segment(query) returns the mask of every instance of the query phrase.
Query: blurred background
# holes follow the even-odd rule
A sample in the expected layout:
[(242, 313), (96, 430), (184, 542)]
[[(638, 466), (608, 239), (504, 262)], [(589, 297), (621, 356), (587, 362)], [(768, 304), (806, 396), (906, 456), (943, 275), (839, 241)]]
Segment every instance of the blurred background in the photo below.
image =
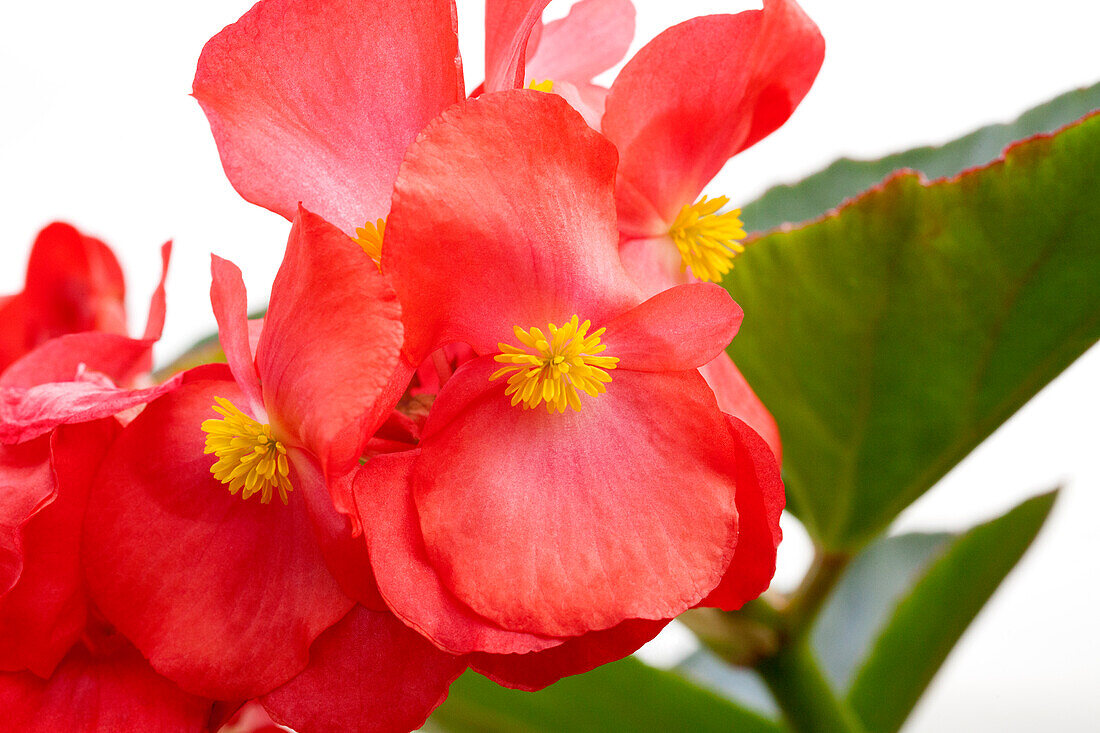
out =
[[(225, 180), (205, 119), (188, 94), (197, 56), (206, 40), (251, 7), (250, 0), (193, 0), (187, 3), (151, 3), (144, 0), (43, 0), (35, 3), (5, 3), (0, 44), (0, 294), (21, 290), (27, 253), (37, 231), (51, 220), (65, 220), (111, 244), (126, 270), (132, 331), (140, 328), (159, 269), (159, 244), (172, 238), (176, 245), (168, 285), (168, 321), (157, 355), (162, 365), (216, 327), (208, 305), (210, 251), (241, 265), (255, 308), (263, 304), (282, 255), (289, 223), (240, 199)], [(1050, 520), (1028, 555), (983, 612), (942, 670), (906, 728), (910, 733), (952, 730), (1095, 730), (1100, 717), (1100, 627), (1095, 620), (1100, 601), (1100, 458), (1100, 350), (1091, 350), (898, 519), (895, 531), (961, 529), (1002, 513), (1026, 497), (1062, 484), (1065, 488)], [(1004, 122), (1063, 92), (1100, 81), (1100, 4), (1092, 0), (1048, 0), (1040, 5), (1009, 0), (927, 0), (921, 3), (885, 3), (873, 0), (803, 0), (802, 6), (821, 28), (827, 43), (826, 62), (812, 91), (786, 126), (729, 163), (706, 192), (747, 204), (771, 185), (798, 180), (842, 156), (873, 158), (919, 145), (945, 143), (987, 123)], [(638, 28), (634, 51), (667, 26), (696, 15), (760, 7), (744, 0), (637, 0)], [(459, 0), (461, 45), (470, 90), (481, 81), (483, 4)], [(793, 587), (810, 559), (809, 541), (794, 520), (786, 523), (776, 587)], [(691, 651), (690, 634), (674, 627), (642, 652), (652, 664), (673, 664)], [(565, 15), (571, 0), (553, 0), (545, 17)]]

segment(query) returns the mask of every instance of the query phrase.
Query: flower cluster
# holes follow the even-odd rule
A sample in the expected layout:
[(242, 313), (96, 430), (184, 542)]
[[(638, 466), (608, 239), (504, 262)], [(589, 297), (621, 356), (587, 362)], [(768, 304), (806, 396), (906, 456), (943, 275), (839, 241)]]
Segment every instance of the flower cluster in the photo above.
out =
[(154, 385), (147, 372), (164, 317), (163, 286), (156, 291), (143, 339), (126, 337), (120, 269), (105, 245), (61, 224), (44, 229), (31, 258), (26, 291), (3, 301), (0, 454), (0, 699), (22, 730), (214, 730), (248, 700), (256, 700), (274, 721), (300, 731), (403, 731), (419, 727), (467, 667), (509, 687), (532, 690), (631, 653), (679, 614), (698, 605), (735, 609), (765, 590), (773, 573), (783, 497), (776, 426), (725, 354), (743, 313), (715, 281), (729, 269), (745, 232), (724, 198), (699, 195), (726, 160), (781, 125), (808, 90), (822, 61), (823, 40), (793, 0), (766, 0), (763, 10), (697, 18), (663, 32), (628, 61), (609, 90), (592, 81), (625, 55), (635, 20), (629, 0), (580, 0), (563, 20), (541, 23), (546, 0), (487, 0), (485, 84), (466, 98), (451, 0), (263, 0), (206, 44), (193, 82), (229, 179), (244, 198), (285, 216), (293, 224), (264, 318), (248, 320), (243, 279), (235, 265), (214, 256), (210, 296), (226, 363), (199, 366)]

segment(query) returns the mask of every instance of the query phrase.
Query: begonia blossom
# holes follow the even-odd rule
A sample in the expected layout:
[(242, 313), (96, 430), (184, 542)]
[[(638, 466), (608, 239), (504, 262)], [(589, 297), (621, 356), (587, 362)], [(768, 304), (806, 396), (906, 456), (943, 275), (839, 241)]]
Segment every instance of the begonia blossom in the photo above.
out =
[(488, 0), (486, 4), (486, 23), (485, 46), (486, 70), (485, 84), (478, 90), (497, 91), (525, 87), (558, 94), (567, 100), (593, 128), (599, 129), (608, 89), (592, 81), (596, 76), (611, 68), (625, 56), (634, 34), (635, 10), (630, 0), (581, 0), (572, 6), (567, 16), (544, 24), (540, 18), (550, 0)]
[[(684, 282), (720, 280), (731, 267), (745, 234), (738, 210), (722, 212), (728, 198), (700, 196), (704, 188), (730, 157), (758, 142), (785, 122), (810, 88), (823, 60), (824, 42), (817, 28), (793, 0), (765, 0), (763, 9), (694, 18), (662, 32), (627, 62), (612, 85), (601, 128), (619, 150), (620, 160), (616, 193), (624, 265), (646, 293), (651, 294)], [(724, 410), (744, 419), (766, 437), (778, 456), (781, 447), (774, 421), (727, 355), (720, 355), (702, 370)]]
[(108, 620), (140, 650), (155, 670), (189, 692), (220, 700), (258, 699), (277, 721), (301, 730), (405, 730), (417, 726), (442, 699), (451, 680), (465, 667), (462, 661), (440, 652), (391, 616), (378, 598), (362, 541), (352, 537), (350, 475), (369, 437), (390, 411), (387, 390), (403, 337), (396, 297), (376, 266), (354, 241), (316, 215), (299, 210), (254, 351), (249, 336), (244, 285), (236, 266), (214, 257), (211, 298), (228, 364), (204, 366), (181, 374), (179, 387), (151, 402), (115, 439), (93, 482), (84, 538), (84, 561), (91, 595)]
[[(410, 147), (398, 177), (381, 261), (402, 302), (405, 337), (402, 359), (414, 366), (443, 345), (462, 341), (478, 355), (452, 374), (433, 403), (416, 450), (372, 457), (356, 477), (355, 494), (380, 592), (397, 615), (448, 652), (484, 654), (471, 664), (506, 684), (531, 688), (631, 652), (680, 612), (703, 602), (721, 585), (737, 586), (741, 602), (763, 590), (773, 569), (778, 515), (762, 508), (782, 506), (782, 490), (771, 454), (753, 449), (756, 436), (722, 414), (697, 369), (726, 347), (738, 328), (742, 312), (723, 290), (712, 284), (687, 284), (646, 299), (619, 261), (614, 195), (617, 151), (560, 98), (527, 90), (484, 95), (444, 112)], [(723, 580), (734, 569), (753, 582)]]
[(94, 331), (126, 335), (124, 279), (117, 260), (108, 246), (99, 240), (81, 233), (70, 225), (58, 222), (45, 227), (38, 235), (30, 252), (24, 289), (18, 294), (0, 297), (0, 371), (24, 354), (50, 339), (65, 334)]

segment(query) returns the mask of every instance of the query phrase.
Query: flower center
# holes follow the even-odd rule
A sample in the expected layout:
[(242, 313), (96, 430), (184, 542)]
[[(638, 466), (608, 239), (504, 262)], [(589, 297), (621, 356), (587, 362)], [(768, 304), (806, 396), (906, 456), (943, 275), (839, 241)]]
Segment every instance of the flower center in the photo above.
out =
[(386, 222), (385, 218), (378, 218), (375, 223), (366, 222), (363, 227), (357, 227), (355, 240), (362, 248), (376, 263), (380, 265), (380, 261)]
[(223, 419), (209, 419), (203, 422), (201, 427), (207, 434), (204, 454), (214, 453), (218, 460), (210, 468), (216, 478), (228, 486), (231, 494), (236, 495), (243, 487), (242, 498), (246, 500), (260, 492), (262, 504), (270, 503), (274, 489), (278, 490), (279, 496), (285, 506), (288, 502), (288, 493), (293, 490), (289, 480), (289, 468), (285, 446), (273, 436), (270, 425), (260, 423), (242, 412), (228, 400), (215, 396), (214, 411), (222, 415)]
[(547, 93), (551, 93), (553, 90), (553, 82), (550, 78), (542, 81), (538, 81), (534, 79), (531, 79), (528, 84), (527, 89)]
[(702, 196), (695, 204), (683, 206), (669, 232), (682, 257), (681, 271), (690, 267), (695, 277), (705, 281), (718, 282), (733, 266), (732, 261), (737, 254), (745, 252), (740, 240), (746, 236), (740, 216), (740, 208), (723, 213), (717, 212), (730, 201), (724, 196), (709, 200), (707, 196)]
[(514, 333), (523, 346), (518, 347), (503, 343), (497, 344), (502, 352), (494, 357), (496, 361), (508, 365), (491, 374), (490, 381), (511, 373), (505, 393), (511, 396), (512, 406), (522, 403), (524, 409), (534, 408), (544, 401), (549, 413), (563, 413), (567, 406), (579, 412), (581, 405), (578, 389), (593, 397), (604, 392), (612, 377), (607, 372), (616, 368), (619, 358), (598, 355), (607, 348), (599, 341), (606, 329), (601, 328), (588, 335), (590, 321), (579, 322), (579, 317), (575, 315), (561, 327), (549, 323), (545, 332), (537, 327), (525, 330), (515, 325)]

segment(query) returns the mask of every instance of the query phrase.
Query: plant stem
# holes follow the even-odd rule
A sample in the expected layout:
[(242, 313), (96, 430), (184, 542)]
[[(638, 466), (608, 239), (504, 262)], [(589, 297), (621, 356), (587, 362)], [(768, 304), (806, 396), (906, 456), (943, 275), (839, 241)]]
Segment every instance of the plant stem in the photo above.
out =
[(835, 585), (851, 559), (851, 555), (844, 553), (833, 553), (819, 550), (815, 556), (814, 561), (798, 589), (791, 595), (787, 607), (782, 610), (783, 624), (783, 632), (792, 644), (799, 641), (806, 635)]
[(852, 711), (838, 698), (825, 677), (805, 640), (800, 639), (781, 646), (775, 654), (759, 662), (756, 668), (774, 697), (790, 727), (800, 733), (862, 733), (862, 728)]

